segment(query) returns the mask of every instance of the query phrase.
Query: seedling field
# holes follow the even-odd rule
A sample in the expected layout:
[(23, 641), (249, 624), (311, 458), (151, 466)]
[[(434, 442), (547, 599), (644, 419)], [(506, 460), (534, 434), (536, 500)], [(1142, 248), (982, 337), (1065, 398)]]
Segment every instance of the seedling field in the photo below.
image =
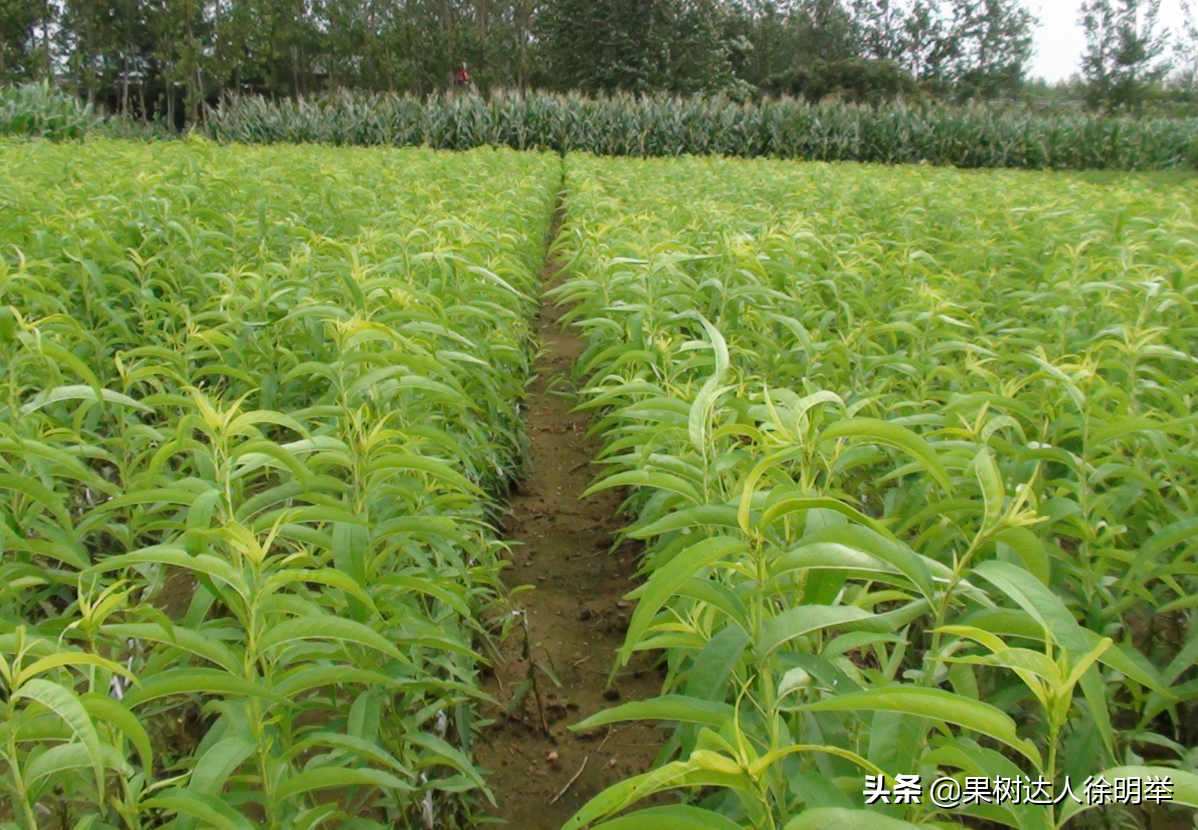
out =
[(0, 357), (0, 512), (4, 542), (0, 574), (0, 819), (12, 826), (154, 827), (173, 816), (173, 827), (313, 827), (354, 816), (361, 827), (440, 820), (464, 792), (482, 798), (483, 782), (470, 757), (481, 610), (497, 596), (500, 543), (488, 530), (485, 491), (514, 474), (523, 441), (517, 411), (533, 346), (526, 321), (560, 171), (554, 158), (488, 150), (472, 154), (224, 148), (191, 142), (159, 147), (97, 142), (86, 146), (4, 145)]
[[(482, 691), (487, 664), (506, 661), (503, 643), (524, 636), (526, 678), (554, 687), (562, 666), (539, 668), (527, 612), (507, 590), (536, 577), (502, 569), (528, 539), (504, 537), (502, 498), (514, 481), (536, 482), (568, 442), (531, 436), (522, 417), (530, 404), (549, 428), (569, 420), (542, 399), (570, 392), (534, 377), (564, 360), (561, 337), (537, 341), (533, 317), (547, 297), (584, 341), (571, 373), (598, 449), (591, 489), (623, 499), (613, 551), (641, 546), (618, 651), (573, 655), (567, 680), (602, 685), (639, 657), (664, 666), (661, 694), (606, 703), (598, 692), (568, 718), (593, 767), (555, 769), (550, 793), (569, 828), (911, 828), (980, 820), (1025, 830), (1104, 825), (1181, 827), (1198, 801), (1198, 643), (1191, 617), (1198, 604), (1198, 456), (1195, 184), (1126, 175), (1099, 182), (1068, 174), (695, 158), (636, 160), (518, 152), (223, 146), (197, 140), (159, 145), (0, 143), (0, 827), (189, 828), (441, 827), (473, 822), (494, 798), (475, 752), (479, 739), (510, 740), (490, 722), (521, 716), (512, 703)], [(882, 800), (901, 774), (919, 783), (1044, 780), (1060, 799)], [(663, 726), (656, 768), (619, 779), (604, 736), (631, 723)], [(551, 543), (559, 613), (600, 581), (566, 576), (594, 557)], [(1097, 778), (1146, 782), (1169, 799), (1089, 798)], [(589, 646), (564, 615), (536, 635)], [(560, 496), (536, 504), (537, 535), (552, 533)], [(585, 465), (574, 448), (549, 479), (566, 485)], [(562, 741), (527, 703), (522, 728)], [(542, 285), (547, 260), (564, 281)]]
[[(1141, 768), (1148, 758), (1193, 770), (1194, 637), (1195, 463), (1195, 227), (1189, 186), (1156, 191), (1133, 179), (1105, 185), (1039, 174), (690, 160), (632, 163), (579, 157), (568, 164), (567, 223), (556, 244), (573, 279), (557, 293), (591, 341), (579, 364), (607, 472), (592, 489), (630, 487), (628, 535), (647, 542), (638, 602), (617, 666), (639, 650), (663, 649), (670, 673), (661, 697), (615, 707), (578, 724), (581, 731), (624, 720), (674, 721), (671, 764), (613, 787), (577, 814), (568, 827), (581, 827), (658, 790), (683, 788), (700, 797), (701, 808), (647, 814), (607, 827), (730, 826), (806, 828), (899, 827), (861, 809), (864, 775), (1043, 779), (1060, 784), (1162, 773)], [(1050, 805), (982, 800), (941, 811), (925, 796), (921, 803), (877, 803), (873, 809), (917, 824), (968, 815), (1020, 828), (1055, 828), (1094, 804), (1067, 799)], [(1198, 776), (1174, 772), (1174, 799), (1194, 803)]]

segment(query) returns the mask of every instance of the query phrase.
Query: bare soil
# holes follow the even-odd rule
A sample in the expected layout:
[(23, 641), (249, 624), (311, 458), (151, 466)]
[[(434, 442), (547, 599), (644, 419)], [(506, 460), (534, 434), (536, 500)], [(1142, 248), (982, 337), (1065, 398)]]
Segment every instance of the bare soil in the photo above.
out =
[[(585, 348), (581, 338), (559, 326), (559, 313), (549, 301), (541, 305), (537, 324), (544, 349), (527, 405), (526, 418), (530, 444), (530, 476), (511, 495), (505, 535), (513, 543), (511, 565), (505, 572), (507, 587), (534, 586), (514, 599), (525, 610), (532, 661), (549, 669), (562, 685), (558, 687), (547, 673), (535, 669), (543, 710), (531, 690), (522, 700), (511, 700), (529, 674), (524, 632), (518, 624), (502, 647), (502, 658), (483, 688), (510, 709), (487, 713), (497, 721), (475, 746), (477, 761), (493, 772), (488, 781), (499, 803), (489, 816), (524, 830), (557, 830), (589, 799), (616, 781), (649, 770), (668, 733), (649, 726), (632, 724), (601, 728), (590, 734), (573, 733), (567, 726), (618, 702), (659, 695), (664, 674), (643, 654), (608, 687), (608, 677), (633, 607), (625, 599), (640, 556), (640, 546), (628, 542), (612, 550), (614, 533), (623, 525), (618, 516), (622, 491), (606, 491), (581, 499), (597, 468), (590, 464), (599, 447), (587, 434), (589, 416), (571, 411), (577, 400), (569, 369)], [(549, 286), (561, 278), (550, 264), (545, 275)]]

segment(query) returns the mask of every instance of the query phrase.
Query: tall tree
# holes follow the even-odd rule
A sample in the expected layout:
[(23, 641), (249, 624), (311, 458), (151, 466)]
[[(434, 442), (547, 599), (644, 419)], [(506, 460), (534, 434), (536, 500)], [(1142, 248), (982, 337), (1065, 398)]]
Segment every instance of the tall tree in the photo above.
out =
[(795, 5), (789, 17), (790, 24), (794, 31), (794, 42), (801, 60), (843, 61), (860, 55), (859, 28), (850, 10), (843, 5), (840, 0), (803, 0)]
[(851, 9), (858, 28), (863, 57), (902, 64), (906, 45), (904, 29), (907, 8), (898, 0), (852, 0)]
[(1082, 62), (1082, 73), (1087, 85), (1087, 99), (1092, 107), (1139, 109), (1149, 87), (1168, 73), (1169, 65), (1163, 58), (1168, 45), (1168, 33), (1160, 24), (1159, 16), (1161, 0), (1083, 0), (1079, 17), (1085, 31), (1086, 47)]
[(58, 34), (62, 47), (66, 52), (68, 69), (79, 93), (90, 104), (94, 104), (111, 77), (107, 59), (111, 56), (113, 44), (112, 18), (106, 0), (66, 0), (63, 6), (62, 26)]
[(48, 56), (38, 36), (39, 32), (46, 29), (52, 20), (53, 8), (46, 0), (0, 0), (0, 83), (26, 80), (45, 74), (44, 70), (48, 65)]
[(719, 0), (684, 0), (676, 4), (678, 15), (673, 24), (669, 47), (666, 74), (668, 81), (664, 88), (676, 93), (689, 94), (715, 91), (726, 87), (732, 79), (728, 44), (723, 35), (723, 19), (725, 12), (723, 5)]
[(950, 35), (951, 19), (943, 3), (933, 0), (912, 0), (904, 19), (901, 63), (916, 80), (939, 91), (946, 90), (948, 83), (948, 67), (956, 51)]
[(956, 97), (960, 99), (975, 97), (986, 98), (1017, 93), (1032, 52), (1032, 32), (1036, 18), (1017, 0), (952, 0), (952, 17), (948, 33), (951, 74)]
[(959, 98), (984, 97), (1013, 93), (1017, 90), (1031, 55), (1034, 16), (1024, 8), (1021, 0), (853, 0), (852, 9), (857, 21), (864, 57), (898, 63), (930, 91)]
[(1179, 32), (1177, 32), (1174, 42), (1175, 67), (1179, 70), (1179, 82), (1182, 88), (1192, 93), (1198, 85), (1198, 17), (1192, 0), (1181, 0), (1182, 19)]
[[(496, 87), (578, 89), (587, 92), (750, 92), (754, 88), (818, 98), (831, 94), (872, 102), (907, 94), (955, 94), (961, 98), (1003, 94), (1019, 83), (1030, 48), (1031, 17), (1016, 0), (415, 0), (0, 0), (0, 79), (20, 79), (63, 66), (81, 96), (126, 111), (155, 110), (178, 123), (198, 117), (202, 104), (230, 90), (277, 97), (345, 87), (426, 94), (447, 88), (459, 63), (468, 63), (471, 79), (485, 93)], [(1160, 0), (1089, 0), (1090, 5), (1146, 8)], [(1112, 10), (1109, 32), (1117, 32), (1118, 15)], [(1104, 55), (1135, 51), (1104, 46)]]
[(150, 45), (142, 0), (113, 0), (117, 21), (114, 32), (117, 96), (117, 106), (122, 113), (131, 113), (130, 91), (137, 90), (137, 112), (145, 118), (145, 82), (149, 72), (147, 57)]
[(787, 15), (776, 0), (735, 0), (729, 6), (724, 22), (724, 40), (731, 45), (730, 60), (738, 77), (755, 86), (760, 86), (767, 78), (790, 67), (793, 57), (788, 47), (787, 30)]
[(730, 70), (719, 5), (711, 0), (560, 0), (542, 13), (538, 21), (546, 64), (546, 83), (553, 88), (609, 93), (619, 90), (638, 92), (666, 91), (685, 92), (716, 89), (730, 80)]

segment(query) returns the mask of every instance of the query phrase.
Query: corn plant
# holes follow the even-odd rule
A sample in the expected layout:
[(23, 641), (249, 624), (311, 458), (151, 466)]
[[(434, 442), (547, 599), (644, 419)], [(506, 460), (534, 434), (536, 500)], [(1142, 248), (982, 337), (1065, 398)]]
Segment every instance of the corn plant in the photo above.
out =
[(91, 132), (101, 123), (102, 119), (90, 105), (86, 105), (72, 94), (52, 88), (47, 82), (0, 88), (0, 135), (33, 137), (53, 139), (78, 139)]
[(327, 96), (296, 100), (269, 101), (260, 97), (234, 98), (209, 113), (202, 128), (211, 139), (252, 143), (315, 142), (342, 145), (425, 145), (442, 149), (467, 149), (485, 145), (610, 155), (652, 157), (709, 154), (732, 156), (891, 163), (930, 163), (963, 167), (1012, 167), (1038, 169), (1166, 169), (1192, 166), (1195, 127), (1192, 120), (1118, 118), (1088, 114), (1038, 113), (1015, 107), (889, 104), (877, 107), (836, 103), (815, 105), (788, 98), (743, 103), (722, 98), (688, 98), (621, 95), (596, 98), (541, 93), (499, 92), (488, 97), (364, 95), (341, 91)]

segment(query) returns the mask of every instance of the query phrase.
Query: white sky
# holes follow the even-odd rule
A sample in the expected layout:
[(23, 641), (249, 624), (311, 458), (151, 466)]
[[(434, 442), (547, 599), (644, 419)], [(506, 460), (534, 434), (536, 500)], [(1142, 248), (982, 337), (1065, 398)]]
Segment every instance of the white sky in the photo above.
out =
[[(1050, 82), (1067, 79), (1080, 69), (1080, 62), (1085, 45), (1083, 29), (1078, 22), (1078, 9), (1081, 0), (1023, 0), (1024, 4), (1039, 18), (1041, 24), (1035, 32), (1035, 51), (1028, 73), (1029, 77), (1043, 77)], [(1160, 19), (1164, 26), (1173, 28), (1182, 18), (1179, 0), (1162, 0)]]

